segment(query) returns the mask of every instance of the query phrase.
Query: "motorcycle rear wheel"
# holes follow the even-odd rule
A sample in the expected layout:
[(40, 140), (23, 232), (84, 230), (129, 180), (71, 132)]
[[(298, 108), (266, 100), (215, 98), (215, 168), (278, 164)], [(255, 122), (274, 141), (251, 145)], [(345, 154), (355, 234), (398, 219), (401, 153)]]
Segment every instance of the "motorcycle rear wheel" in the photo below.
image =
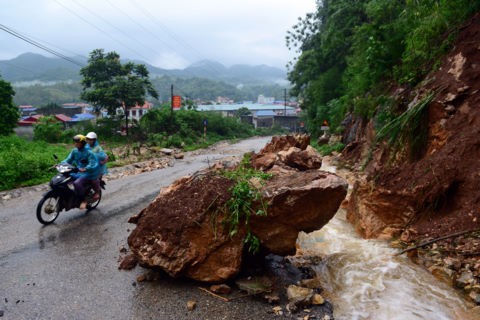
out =
[(92, 188), (86, 198), (87, 202), (87, 208), (86, 206), (87, 211), (89, 211), (95, 209), (99, 204), (101, 200), (102, 196), (102, 191), (100, 190), (98, 191), (98, 195), (99, 195), (97, 200), (94, 199), (95, 192)]
[(37, 210), (36, 213), (38, 221), (43, 224), (46, 225), (53, 223), (57, 218), (60, 212), (59, 207), (59, 201), (60, 199), (58, 195), (54, 195), (48, 192), (40, 201), (37, 206)]

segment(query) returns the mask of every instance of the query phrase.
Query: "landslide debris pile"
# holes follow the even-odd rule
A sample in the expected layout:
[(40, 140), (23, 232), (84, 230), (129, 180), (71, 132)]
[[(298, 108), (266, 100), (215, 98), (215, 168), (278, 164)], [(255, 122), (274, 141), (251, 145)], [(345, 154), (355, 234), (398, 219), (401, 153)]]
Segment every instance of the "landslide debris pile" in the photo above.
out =
[[(179, 179), (170, 186), (161, 190), (157, 198), (144, 209), (128, 221), (137, 225), (128, 238), (128, 243), (132, 254), (125, 259), (123, 267), (135, 260), (143, 266), (150, 268), (159, 268), (173, 277), (185, 277), (204, 282), (222, 282), (234, 278), (240, 271), (243, 255), (247, 248), (246, 243), (254, 237), (260, 246), (262, 254), (275, 254), (284, 255), (294, 253), (298, 231), (311, 231), (319, 229), (333, 217), (347, 193), (347, 182), (334, 174), (319, 170), (321, 163), (321, 159), (317, 152), (309, 146), (309, 135), (275, 137), (257, 154), (252, 154), (248, 166), (269, 174), (271, 178), (261, 181), (252, 178), (248, 183), (248, 187), (259, 194), (260, 198), (253, 202), (250, 214), (241, 216), (234, 233), (231, 228), (232, 212), (227, 209), (227, 203), (232, 197), (232, 187), (238, 182), (228, 178), (225, 172), (239, 169), (239, 163), (233, 166), (219, 164), (190, 176)], [(262, 213), (257, 215), (258, 209), (267, 209)]]

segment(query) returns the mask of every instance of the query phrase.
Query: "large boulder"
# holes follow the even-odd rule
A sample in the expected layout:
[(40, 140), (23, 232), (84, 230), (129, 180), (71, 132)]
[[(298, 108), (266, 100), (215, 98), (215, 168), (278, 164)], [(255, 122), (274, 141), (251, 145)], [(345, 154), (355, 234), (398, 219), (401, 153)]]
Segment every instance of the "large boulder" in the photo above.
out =
[(234, 184), (231, 180), (212, 173), (189, 177), (178, 180), (171, 186), (163, 190), (157, 198), (138, 214), (128, 220), (132, 223), (136, 223), (137, 227), (132, 231), (128, 238), (128, 243), (132, 252), (141, 264), (150, 267), (159, 267), (173, 277), (186, 276), (193, 279), (210, 282), (224, 281), (232, 277), (239, 271), (243, 247), (244, 229), (231, 237), (227, 226), (221, 223), (224, 217), (222, 210), (230, 196), (228, 190)]
[[(127, 240), (133, 254), (142, 265), (149, 267), (159, 267), (174, 277), (184, 276), (204, 282), (223, 282), (234, 277), (240, 270), (244, 248), (244, 241), (249, 229), (258, 238), (264, 253), (285, 254), (294, 253), (296, 241), (299, 231), (311, 231), (319, 229), (332, 218), (347, 193), (347, 182), (334, 174), (318, 170), (321, 164), (321, 158), (309, 145), (309, 136), (286, 136), (274, 138), (259, 154), (252, 154), (251, 165), (273, 174), (263, 186), (251, 180), (252, 188), (258, 188), (262, 199), (253, 205), (260, 207), (262, 203), (267, 205), (267, 216), (251, 215), (248, 225), (243, 221), (239, 222), (238, 232), (232, 234), (228, 220), (230, 213), (227, 209), (226, 203), (231, 197), (230, 189), (235, 183), (219, 173), (217, 169), (228, 170), (218, 165), (189, 177), (184, 177), (162, 191), (152, 203), (128, 221), (137, 224)], [(269, 166), (258, 165), (265, 159), (275, 159)]]
[(346, 181), (334, 174), (318, 170), (292, 171), (275, 174), (268, 182), (262, 190), (263, 198), (268, 204), (268, 216), (252, 216), (250, 222), (251, 230), (260, 240), (263, 247), (267, 252), (281, 255), (294, 254), (296, 241), (299, 231), (310, 232), (322, 228), (334, 216), (346, 194), (348, 185)]

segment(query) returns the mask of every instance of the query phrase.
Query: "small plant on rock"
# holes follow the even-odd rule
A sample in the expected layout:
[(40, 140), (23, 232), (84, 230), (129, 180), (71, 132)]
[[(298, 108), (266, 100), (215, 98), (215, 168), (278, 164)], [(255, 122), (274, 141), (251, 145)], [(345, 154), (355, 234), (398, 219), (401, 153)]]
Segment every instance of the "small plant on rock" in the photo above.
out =
[[(231, 198), (227, 201), (226, 206), (227, 217), (224, 221), (229, 225), (229, 233), (231, 237), (238, 233), (240, 223), (245, 223), (247, 230), (247, 234), (244, 241), (250, 252), (254, 253), (258, 252), (260, 245), (260, 241), (251, 231), (249, 227), (249, 221), (252, 214), (265, 216), (267, 213), (267, 204), (263, 202), (261, 192), (251, 181), (256, 181), (263, 185), (265, 181), (272, 175), (255, 169), (251, 167), (250, 160), (250, 154), (246, 154), (239, 165), (235, 170), (224, 171), (222, 175), (236, 182), (230, 190), (231, 194)], [(261, 208), (257, 209), (258, 205)]]

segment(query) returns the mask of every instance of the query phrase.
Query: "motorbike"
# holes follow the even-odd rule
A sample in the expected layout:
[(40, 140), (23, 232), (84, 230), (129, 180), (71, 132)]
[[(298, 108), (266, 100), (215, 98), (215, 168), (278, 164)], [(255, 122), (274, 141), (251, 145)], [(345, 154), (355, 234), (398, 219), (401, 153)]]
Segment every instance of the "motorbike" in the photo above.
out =
[[(67, 163), (61, 163), (54, 166), (58, 172), (49, 182), (50, 190), (44, 194), (37, 206), (36, 214), (39, 222), (45, 225), (53, 223), (57, 218), (62, 210), (68, 211), (69, 210), (80, 207), (81, 202), (76, 195), (73, 184), (75, 177), (71, 174), (78, 172), (79, 169)], [(85, 200), (87, 204), (86, 208), (87, 212), (96, 208), (99, 204), (102, 197), (102, 193), (101, 189), (105, 190), (106, 183), (100, 178), (100, 184), (101, 188), (99, 192), (99, 197), (94, 200), (95, 191), (91, 185), (87, 188)]]

